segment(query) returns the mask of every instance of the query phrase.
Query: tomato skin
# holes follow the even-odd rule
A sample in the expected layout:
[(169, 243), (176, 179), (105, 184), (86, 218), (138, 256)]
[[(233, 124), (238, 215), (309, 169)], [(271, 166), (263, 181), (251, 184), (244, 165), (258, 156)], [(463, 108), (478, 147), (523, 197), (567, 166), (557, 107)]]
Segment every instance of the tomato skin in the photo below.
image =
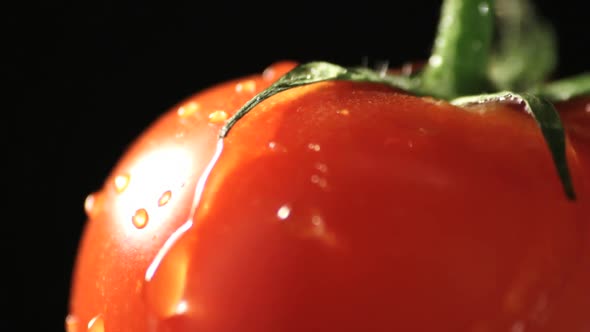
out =
[[(147, 268), (170, 235), (189, 219), (196, 186), (199, 177), (214, 154), (219, 125), (209, 123), (209, 113), (227, 108), (237, 109), (253, 95), (251, 80), (243, 79), (204, 91), (187, 99), (163, 115), (133, 142), (105, 180), (103, 187), (88, 198), (85, 204), (88, 220), (79, 246), (70, 297), (71, 314), (66, 322), (69, 332), (84, 331), (89, 321), (96, 317), (103, 317), (107, 330), (146, 331), (146, 309), (141, 296), (142, 285)], [(293, 62), (282, 62), (270, 67), (260, 76), (252, 77), (261, 89), (295, 66)], [(135, 229), (132, 217), (139, 208), (148, 210), (148, 223), (143, 229)], [(157, 207), (160, 200), (167, 191), (171, 192), (170, 200), (163, 207)], [(238, 83), (250, 82), (242, 86), (245, 91), (236, 88)], [(234, 97), (230, 101), (227, 96)]]
[[(237, 123), (221, 146), (217, 146), (217, 134), (225, 118), (295, 64), (281, 62), (262, 74), (222, 84), (192, 97), (164, 115), (130, 147), (94, 199), (77, 260), (71, 298), (71, 314), (80, 324), (70, 332), (84, 331), (87, 322), (100, 314), (105, 331), (395, 331), (501, 331), (526, 327), (526, 331), (587, 331), (590, 321), (582, 310), (590, 305), (590, 234), (588, 230), (590, 157), (588, 98), (560, 105), (569, 139), (568, 156), (578, 200), (567, 201), (546, 146), (534, 121), (515, 106), (488, 105), (466, 111), (432, 99), (414, 97), (381, 85), (344, 82), (329, 82), (288, 90), (263, 102)], [(190, 220), (192, 226), (162, 250), (166, 240)], [(147, 223), (133, 225), (133, 215), (142, 208), (148, 213)]]

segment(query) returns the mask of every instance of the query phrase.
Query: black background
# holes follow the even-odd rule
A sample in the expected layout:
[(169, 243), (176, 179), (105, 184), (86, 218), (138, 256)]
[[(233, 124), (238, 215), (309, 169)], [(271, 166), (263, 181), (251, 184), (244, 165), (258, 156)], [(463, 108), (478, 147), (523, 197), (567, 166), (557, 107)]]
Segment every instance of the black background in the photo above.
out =
[[(2, 61), (0, 65), (3, 81), (8, 83), (4, 100), (13, 102), (3, 109), (3, 124), (8, 137), (2, 141), (3, 150), (9, 154), (2, 163), (5, 174), (3, 188), (9, 199), (4, 201), (7, 217), (3, 218), (2, 247), (4, 255), (2, 273), (12, 281), (4, 283), (5, 294), (15, 294), (4, 299), (4, 303), (16, 309), (16, 316), (6, 315), (1, 321), (15, 321), (17, 331), (37, 327), (47, 331), (63, 331), (71, 271), (84, 221), (83, 201), (87, 194), (98, 188), (128, 144), (162, 112), (183, 98), (210, 85), (243, 75), (259, 72), (277, 60), (290, 59), (298, 61), (325, 60), (345, 65), (359, 65), (365, 56), (373, 65), (387, 60), (393, 68), (411, 60), (421, 60), (428, 57), (438, 18), (440, 1), (406, 1), (383, 3), (372, 1), (326, 4), (320, 2), (284, 1), (265, 4), (249, 1), (235, 2), (215, 0), (211, 2), (195, 1), (183, 3), (162, 2), (158, 4), (136, 1), (121, 1), (115, 4), (84, 1), (61, 2), (47, 1), (44, 5), (23, 3), (16, 8), (2, 10)], [(552, 21), (560, 37), (559, 52), (561, 60), (556, 76), (563, 76), (589, 69), (588, 52), (590, 43), (587, 14), (576, 1), (537, 1), (540, 12)]]

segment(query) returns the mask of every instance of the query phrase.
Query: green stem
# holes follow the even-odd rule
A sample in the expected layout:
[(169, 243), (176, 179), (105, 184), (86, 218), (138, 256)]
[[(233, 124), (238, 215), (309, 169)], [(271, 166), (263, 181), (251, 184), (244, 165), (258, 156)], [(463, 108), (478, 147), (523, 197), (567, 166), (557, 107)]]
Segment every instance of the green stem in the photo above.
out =
[(494, 20), (494, 0), (444, 0), (436, 38), (432, 54), (427, 65), (421, 75), (421, 89), (422, 93), (449, 100), (459, 96), (485, 92), (489, 84), (487, 72), (490, 50), (493, 36)]

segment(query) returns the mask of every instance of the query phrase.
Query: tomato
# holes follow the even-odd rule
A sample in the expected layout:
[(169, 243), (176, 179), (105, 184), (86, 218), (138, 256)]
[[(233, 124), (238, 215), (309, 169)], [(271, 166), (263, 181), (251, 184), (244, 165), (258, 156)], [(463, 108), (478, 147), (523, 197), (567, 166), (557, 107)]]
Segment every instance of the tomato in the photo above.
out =
[[(493, 1), (447, 1), (446, 11), (467, 22), (485, 22), (476, 28), (455, 30), (449, 39), (436, 39), (439, 47), (418, 76), (350, 69), (323, 63), (278, 62), (261, 73), (218, 84), (187, 98), (162, 115), (132, 143), (100, 188), (84, 201), (88, 218), (74, 267), (67, 332), (179, 332), (404, 331), (473, 332), (587, 332), (590, 328), (590, 223), (590, 100), (588, 76), (537, 87), (538, 72), (524, 66), (524, 77), (497, 77), (494, 93), (474, 97), (467, 94), (484, 92), (491, 86), (484, 66), (491, 30), (487, 24)], [(523, 93), (501, 92), (503, 87), (527, 86)], [(466, 68), (457, 65), (466, 54), (470, 62)], [(456, 47), (478, 41), (482, 47)], [(455, 23), (447, 19), (444, 28)]]
[(216, 135), (230, 113), (295, 65), (287, 62), (274, 65), (261, 74), (221, 84), (187, 99), (161, 117), (129, 149), (100, 189), (85, 201), (89, 220), (79, 251), (71, 297), (70, 332), (89, 331), (444, 331), (559, 331), (586, 331), (590, 325), (586, 311), (590, 304), (590, 234), (588, 229), (590, 158), (590, 99), (584, 98), (560, 105), (568, 133), (567, 154), (578, 197), (574, 203), (565, 199), (545, 145), (534, 121), (515, 106), (485, 104), (472, 113), (433, 98), (416, 97), (389, 87), (373, 83), (327, 82), (292, 89), (266, 100), (240, 121), (220, 145)]

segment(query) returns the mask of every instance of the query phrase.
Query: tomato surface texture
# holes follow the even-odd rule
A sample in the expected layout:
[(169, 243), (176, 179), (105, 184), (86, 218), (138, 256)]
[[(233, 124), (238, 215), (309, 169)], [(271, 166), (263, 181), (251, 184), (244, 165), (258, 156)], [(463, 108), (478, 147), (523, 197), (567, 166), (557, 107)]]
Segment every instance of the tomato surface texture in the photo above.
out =
[(538, 125), (519, 105), (495, 103), (458, 107), (438, 99), (419, 97), (382, 84), (330, 81), (290, 89), (264, 100), (236, 124), (225, 139), (217, 138), (225, 121), (246, 102), (296, 65), (283, 61), (266, 69), (264, 73), (226, 82), (196, 94), (166, 112), (129, 147), (100, 189), (86, 199), (88, 221), (80, 246), (73, 277), (68, 331), (183, 332), (399, 331), (476, 332), (516, 331), (539, 332), (586, 332), (590, 330), (590, 217), (590, 97), (556, 104), (566, 130), (566, 154), (577, 199), (567, 199)]

